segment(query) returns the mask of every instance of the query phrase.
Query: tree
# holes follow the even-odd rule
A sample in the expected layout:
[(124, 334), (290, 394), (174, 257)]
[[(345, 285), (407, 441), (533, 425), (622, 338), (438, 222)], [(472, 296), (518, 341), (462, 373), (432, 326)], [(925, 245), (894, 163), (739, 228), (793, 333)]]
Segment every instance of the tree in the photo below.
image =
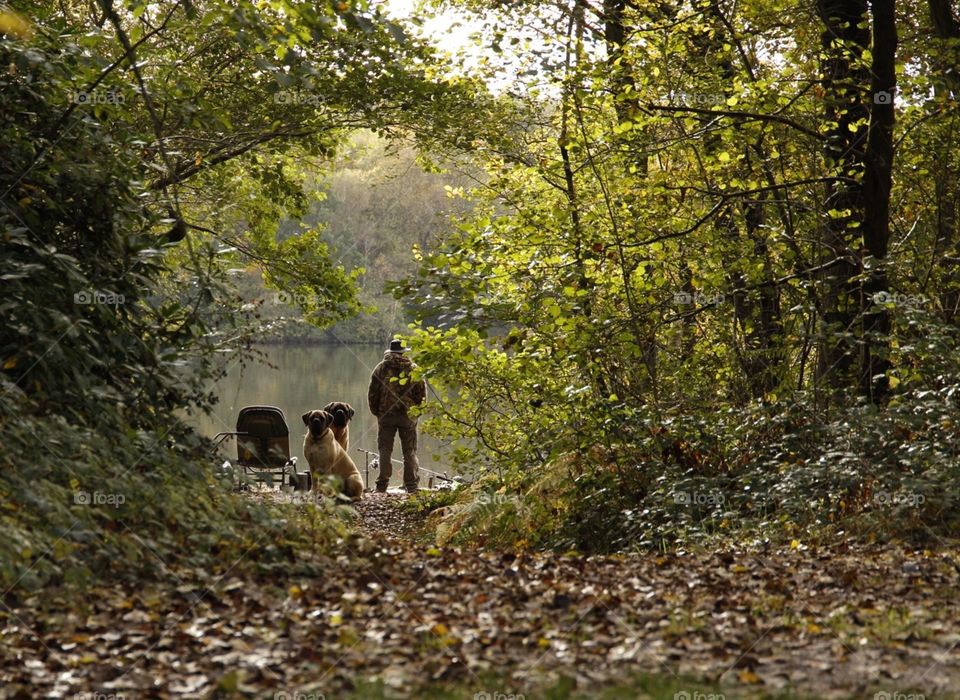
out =
[[(562, 494), (557, 510), (590, 519), (572, 504), (605, 498), (602, 514), (623, 525), (624, 513), (662, 513), (653, 496), (688, 478), (774, 483), (777, 475), (790, 475), (791, 459), (830, 441), (811, 426), (845, 438), (878, 460), (880, 439), (861, 420), (896, 421), (906, 400), (949, 384), (944, 368), (956, 362), (954, 331), (936, 323), (930, 297), (954, 277), (952, 214), (956, 111), (950, 67), (955, 66), (954, 15), (938, 4), (853, 1), (742, 3), (706, 0), (693, 4), (531, 2), (502, 11), (486, 35), (501, 47), (521, 46), (524, 68), (508, 92), (523, 130), (493, 144), (481, 140), (473, 153), (489, 174), (475, 214), (426, 257), (417, 277), (400, 288), (425, 317), (414, 338), (434, 386), (451, 391), (436, 419), (436, 429), (479, 441), (481, 465), (497, 464), (501, 486)], [(879, 472), (863, 466), (843, 472), (844, 485), (823, 498), (833, 503), (863, 502)], [(731, 447), (739, 444), (755, 461), (741, 473), (730, 466), (745, 458)], [(531, 514), (552, 518), (530, 501)]]
[[(887, 362), (883, 353), (891, 326), (887, 309), (873, 299), (887, 288), (886, 260), (889, 237), (889, 203), (894, 150), (893, 146), (894, 102), (896, 91), (895, 58), (897, 39), (893, 2), (871, 2), (872, 14), (868, 14), (866, 2), (819, 2), (818, 9), (825, 26), (823, 35), (825, 116), (830, 127), (826, 140), (826, 161), (836, 174), (827, 184), (828, 219), (824, 238), (825, 254), (828, 259), (824, 318), (827, 324), (825, 346), (821, 352), (819, 374), (834, 386), (849, 387), (854, 343), (860, 347), (858, 382), (862, 392), (876, 399), (885, 393)], [(862, 324), (862, 331), (855, 331), (856, 324)]]
[[(247, 357), (248, 343), (258, 330), (257, 305), (242, 303), (228, 277), (236, 265), (260, 265), (274, 287), (299, 292), (320, 325), (348, 315), (358, 307), (352, 276), (326, 254), (316, 230), (276, 240), (280, 219), (305, 211), (309, 160), (329, 159), (350, 128), (363, 126), (387, 132), (414, 127), (436, 108), (453, 119), (452, 98), (458, 88), (427, 74), (438, 70), (426, 48), (411, 39), (404, 28), (359, 3), (173, 1), (58, 3), (20, 2), (16, 14), (0, 9), (0, 134), (0, 216), (4, 297), (0, 307), (0, 417), (8, 447), (0, 474), (0, 492), (8, 508), (0, 522), (0, 579), (6, 587), (39, 585), (50, 579), (83, 583), (99, 572), (138, 573), (151, 565), (137, 558), (146, 541), (153, 557), (207, 569), (235, 543), (236, 522), (261, 524), (278, 543), (288, 537), (265, 513), (232, 496), (212, 468), (209, 445), (190, 430), (183, 413), (209, 407), (211, 382), (221, 376), (224, 355)], [(77, 495), (107, 486), (130, 505), (110, 513), (83, 506)]]

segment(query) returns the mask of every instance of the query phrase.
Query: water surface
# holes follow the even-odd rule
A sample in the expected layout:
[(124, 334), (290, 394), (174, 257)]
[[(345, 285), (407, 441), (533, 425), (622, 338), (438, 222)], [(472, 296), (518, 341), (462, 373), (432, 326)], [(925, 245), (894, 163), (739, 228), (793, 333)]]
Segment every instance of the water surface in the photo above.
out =
[[(212, 436), (219, 432), (234, 430), (239, 409), (247, 405), (262, 404), (277, 406), (284, 412), (290, 432), (291, 453), (298, 457), (298, 469), (304, 470), (307, 466), (302, 454), (302, 444), (305, 431), (301, 417), (307, 411), (321, 408), (332, 400), (350, 403), (357, 412), (350, 424), (350, 455), (364, 476), (366, 457), (357, 447), (376, 452), (377, 422), (368, 409), (366, 399), (370, 373), (382, 357), (384, 348), (371, 345), (277, 346), (260, 347), (275, 368), (259, 363), (233, 366), (214, 389), (220, 400), (211, 416), (200, 416), (193, 419), (203, 435)], [(418, 450), (421, 466), (442, 472), (446, 471), (443, 444), (421, 430)], [(391, 486), (402, 486), (402, 466), (395, 463)], [(226, 451), (228, 457), (236, 458), (236, 450), (232, 440)], [(402, 457), (398, 437), (394, 449), (394, 458)], [(369, 480), (371, 487), (378, 474), (371, 469)], [(426, 487), (428, 476), (425, 472), (421, 474), (421, 485)]]

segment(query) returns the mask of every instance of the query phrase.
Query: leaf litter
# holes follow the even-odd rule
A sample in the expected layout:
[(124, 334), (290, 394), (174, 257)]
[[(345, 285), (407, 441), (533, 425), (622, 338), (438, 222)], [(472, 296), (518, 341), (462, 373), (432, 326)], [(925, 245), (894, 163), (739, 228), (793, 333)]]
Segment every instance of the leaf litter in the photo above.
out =
[(278, 691), (312, 691), (331, 698), (348, 696), (358, 683), (382, 683), (395, 696), (415, 696), (427, 683), (479, 688), (491, 676), (516, 692), (531, 691), (567, 676), (583, 691), (621, 681), (633, 671), (696, 679), (730, 688), (727, 697), (788, 689), (816, 697), (864, 696), (874, 690), (954, 698), (960, 686), (960, 558), (954, 547), (932, 551), (892, 545), (789, 546), (769, 549), (606, 556), (431, 546), (413, 537), (423, 518), (398, 508), (402, 495), (376, 493), (357, 505), (359, 526), (368, 535), (343, 541), (334, 553), (316, 562), (318, 574), (253, 574), (230, 569), (218, 579), (193, 571), (170, 571), (170, 578), (133, 585), (121, 583), (97, 585), (82, 602), (55, 591), (42, 591), (18, 600), (9, 595), (0, 610), (0, 698), (61, 697), (85, 692), (148, 698), (265, 696)]

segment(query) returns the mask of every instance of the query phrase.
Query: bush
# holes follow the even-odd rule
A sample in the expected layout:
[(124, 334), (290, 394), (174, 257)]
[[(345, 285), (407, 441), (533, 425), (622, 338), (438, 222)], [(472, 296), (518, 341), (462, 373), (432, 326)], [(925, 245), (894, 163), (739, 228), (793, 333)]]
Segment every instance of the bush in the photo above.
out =
[(302, 554), (325, 549), (344, 533), (346, 523), (333, 506), (319, 508), (324, 518), (291, 520), (291, 514), (255, 505), (217, 479), (206, 443), (180, 425), (171, 424), (166, 432), (138, 430), (106, 418), (95, 427), (72, 423), (62, 416), (36, 416), (22, 406), (11, 412), (3, 402), (0, 419), (5, 439), (0, 465), (0, 586), (28, 590), (59, 583), (77, 586), (163, 574), (168, 569), (187, 568), (215, 576), (244, 561), (243, 566), (288, 566)]
[[(442, 539), (608, 552), (637, 548), (654, 549), (708, 542), (724, 534), (748, 541), (783, 540), (843, 533), (870, 539), (906, 538), (918, 542), (960, 534), (960, 435), (957, 424), (957, 328), (914, 315), (908, 333), (917, 343), (902, 346), (893, 376), (903, 378), (889, 402), (881, 407), (864, 401), (837, 402), (828, 409), (817, 406), (818, 397), (800, 390), (782, 399), (706, 408), (684, 404), (667, 414), (624, 402), (589, 403), (582, 398), (550, 413), (555, 416), (576, 415), (576, 421), (557, 419), (534, 423), (502, 410), (494, 420), (509, 427), (497, 434), (526, 430), (530, 440), (499, 456), (500, 471), (486, 468), (486, 458), (477, 460), (478, 481), (465, 491), (438, 530)], [(512, 396), (522, 406), (523, 386), (515, 385)], [(457, 419), (471, 412), (470, 404), (457, 406)], [(549, 455), (540, 461), (530, 458), (540, 450)]]
[[(162, 196), (151, 190), (136, 130), (122, 104), (107, 103), (81, 108), (71, 103), (72, 93), (101, 73), (100, 59), (53, 32), (39, 32), (28, 47), (9, 36), (0, 36), (0, 59), (7, 68), (0, 75), (0, 132), (5, 149), (0, 171), (1, 278), (5, 289), (0, 304), (0, 423), (4, 440), (0, 461), (0, 584), (6, 590), (58, 583), (84, 584), (113, 577), (130, 577), (181, 566), (213, 573), (224, 570), (255, 549), (257, 564), (288, 562), (297, 548), (328, 543), (342, 531), (335, 517), (292, 522), (269, 509), (247, 503), (214, 477), (209, 447), (181, 421), (184, 409), (210, 406), (210, 382), (219, 375), (222, 336), (232, 333), (242, 337), (246, 316), (216, 301), (226, 291), (212, 274), (215, 249), (189, 244), (193, 267), (172, 268), (164, 261), (173, 245)], [(101, 91), (122, 90), (122, 74), (115, 70), (99, 85)]]

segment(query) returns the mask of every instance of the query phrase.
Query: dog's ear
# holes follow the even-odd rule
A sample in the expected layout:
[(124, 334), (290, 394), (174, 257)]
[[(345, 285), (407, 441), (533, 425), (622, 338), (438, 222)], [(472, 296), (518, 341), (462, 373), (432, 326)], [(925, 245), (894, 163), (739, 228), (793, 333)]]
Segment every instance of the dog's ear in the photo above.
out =
[(333, 415), (326, 411), (321, 411), (321, 418), (323, 425), (324, 430), (330, 427), (334, 420)]
[(308, 411), (302, 415), (302, 419), (305, 426), (309, 426), (309, 421), (311, 413), (311, 411)]
[(335, 407), (335, 402), (329, 402), (329, 403), (325, 405), (322, 409), (324, 411), (330, 412), (332, 413)]
[(348, 415), (350, 419), (351, 418), (355, 416), (355, 411), (351, 405), (347, 404)]

